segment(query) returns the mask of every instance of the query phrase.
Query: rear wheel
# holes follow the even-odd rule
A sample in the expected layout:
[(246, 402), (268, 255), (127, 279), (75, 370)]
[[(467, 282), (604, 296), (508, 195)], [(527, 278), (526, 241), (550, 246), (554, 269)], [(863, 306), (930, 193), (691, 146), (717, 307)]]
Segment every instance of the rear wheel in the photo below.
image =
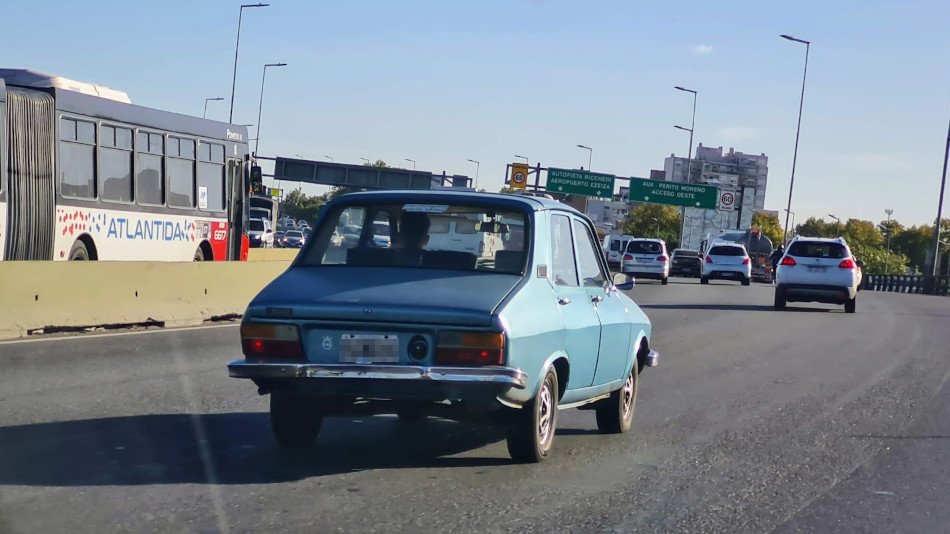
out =
[(535, 398), (521, 408), (511, 414), (507, 436), (507, 447), (511, 456), (515, 461), (535, 463), (544, 460), (549, 454), (552, 444), (556, 427), (557, 417), (558, 385), (556, 372), (552, 366), (548, 371), (542, 381)]
[(784, 310), (786, 307), (786, 299), (784, 293), (779, 289), (781, 288), (776, 288), (774, 300), (774, 310)]
[(598, 428), (601, 433), (607, 434), (624, 433), (630, 430), (632, 426), (634, 412), (638, 389), (638, 377), (637, 366), (634, 365), (624, 383), (621, 389), (613, 392), (603, 405), (596, 409), (596, 416)]
[(323, 415), (306, 399), (287, 393), (273, 392), (270, 399), (270, 411), (272, 431), (277, 442), (282, 448), (304, 448), (312, 445), (322, 425)]
[(204, 253), (201, 247), (198, 247), (195, 252), (194, 256), (193, 261), (198, 262), (205, 261)]
[(661, 280), (661, 284), (664, 285), (668, 285), (669, 281), (669, 277), (667, 276), (668, 277), (663, 277)]
[(743, 278), (741, 282), (743, 286), (748, 286), (752, 283), (751, 282), (750, 278)]
[(856, 296), (851, 298), (845, 302), (844, 307), (846, 313), (855, 313), (856, 309)]
[(709, 278), (705, 276), (701, 276), (700, 279), (700, 283), (705, 285), (709, 283)]
[(84, 242), (80, 240), (75, 241), (70, 250), (69, 257), (69, 261), (89, 261), (90, 259), (88, 250)]

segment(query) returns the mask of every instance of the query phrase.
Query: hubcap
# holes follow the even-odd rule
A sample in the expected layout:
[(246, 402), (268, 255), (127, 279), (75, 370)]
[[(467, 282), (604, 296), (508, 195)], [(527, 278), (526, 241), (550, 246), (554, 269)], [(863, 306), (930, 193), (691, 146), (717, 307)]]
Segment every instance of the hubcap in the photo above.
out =
[(627, 419), (630, 415), (632, 409), (635, 391), (634, 387), (634, 377), (633, 373), (637, 370), (633, 370), (627, 378), (624, 384), (622, 391), (623, 398), (622, 401), (622, 415), (623, 419)]
[(538, 410), (539, 410), (538, 423), (538, 437), (540, 443), (546, 443), (552, 430), (551, 425), (553, 417), (553, 400), (549, 384), (546, 380), (542, 386), (540, 394)]

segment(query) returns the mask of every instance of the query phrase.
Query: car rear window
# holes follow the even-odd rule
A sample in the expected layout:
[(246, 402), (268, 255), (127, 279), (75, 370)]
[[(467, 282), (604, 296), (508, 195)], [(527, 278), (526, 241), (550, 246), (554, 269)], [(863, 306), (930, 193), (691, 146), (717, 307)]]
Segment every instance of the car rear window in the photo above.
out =
[(628, 253), (639, 254), (661, 254), (662, 251), (660, 243), (652, 241), (632, 241), (628, 244), (627, 251)]
[(620, 239), (615, 239), (610, 241), (610, 250), (613, 251), (620, 251), (622, 243)]
[(745, 251), (741, 247), (733, 246), (715, 246), (710, 249), (708, 255), (724, 256), (745, 256)]
[(677, 257), (698, 257), (699, 255), (698, 251), (692, 250), (674, 250), (673, 255)]
[(842, 244), (830, 242), (799, 241), (792, 244), (788, 252), (789, 255), (798, 257), (817, 258), (844, 259), (848, 256), (846, 248)]

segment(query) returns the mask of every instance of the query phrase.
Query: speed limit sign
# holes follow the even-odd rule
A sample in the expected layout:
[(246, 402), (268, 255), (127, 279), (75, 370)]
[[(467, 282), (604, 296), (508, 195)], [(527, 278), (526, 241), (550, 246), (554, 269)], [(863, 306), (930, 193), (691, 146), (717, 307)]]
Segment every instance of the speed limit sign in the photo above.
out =
[(527, 184), (528, 166), (525, 164), (512, 164), (511, 169), (511, 187), (515, 189), (525, 189)]
[(732, 190), (720, 190), (720, 196), (719, 207), (720, 211), (734, 211), (735, 207), (735, 192)]

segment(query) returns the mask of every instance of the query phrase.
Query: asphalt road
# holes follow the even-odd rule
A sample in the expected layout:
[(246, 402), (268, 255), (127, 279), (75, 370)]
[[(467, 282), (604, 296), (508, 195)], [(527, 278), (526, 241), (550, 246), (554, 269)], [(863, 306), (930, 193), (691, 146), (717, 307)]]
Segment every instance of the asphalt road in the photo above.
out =
[(304, 531), (315, 532), (629, 532), (933, 532), (950, 530), (950, 302), (947, 298), (861, 292), (855, 316), (825, 305), (791, 304), (788, 312), (771, 311), (771, 287), (673, 280), (668, 287), (643, 281), (632, 293), (656, 324), (652, 346), (662, 353), (660, 366), (643, 373), (633, 433), (621, 436), (599, 436), (592, 411), (562, 411), (552, 459), (536, 466), (510, 463), (501, 434), (491, 429), (433, 419), (408, 425), (390, 417), (327, 420), (314, 450), (294, 455), (278, 451), (269, 434), (266, 397), (259, 397), (251, 383), (227, 378), (225, 363), (240, 353), (236, 326), (101, 337), (86, 336), (0, 345), (0, 532), (106, 532), (117, 531), (238, 532)]

